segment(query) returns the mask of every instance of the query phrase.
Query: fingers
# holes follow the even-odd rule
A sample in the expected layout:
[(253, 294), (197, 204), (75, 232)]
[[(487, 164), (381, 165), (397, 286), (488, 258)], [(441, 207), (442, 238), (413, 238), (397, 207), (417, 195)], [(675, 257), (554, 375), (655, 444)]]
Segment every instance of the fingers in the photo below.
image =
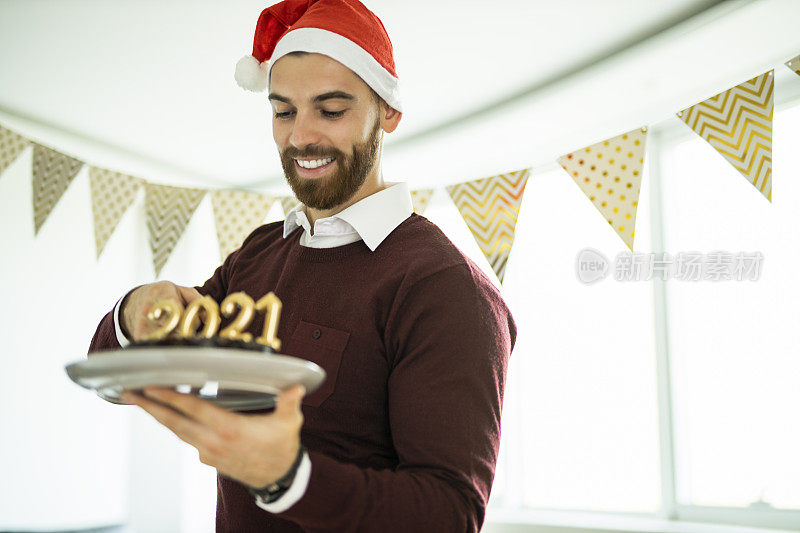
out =
[(122, 309), (126, 328), (132, 335), (135, 340), (140, 340), (159, 330), (165, 324), (169, 323), (169, 318), (163, 315), (159, 320), (152, 320), (148, 318), (148, 313), (159, 300), (172, 300), (183, 306), (203, 296), (195, 288), (180, 286), (168, 281), (162, 281), (138, 287), (130, 296), (130, 302)]
[(303, 397), (305, 396), (306, 390), (302, 384), (296, 384), (282, 392), (277, 399), (277, 403), (274, 414), (278, 417), (288, 421), (299, 419), (302, 423), (303, 417), (301, 407)]
[(194, 300), (203, 297), (195, 288), (191, 287), (187, 287), (175, 285), (181, 298), (182, 298), (184, 304), (190, 303)]
[(236, 419), (226, 410), (215, 405), (210, 402), (188, 394), (182, 394), (171, 390), (159, 388), (148, 387), (144, 389), (145, 395), (168, 405), (173, 408), (199, 422), (204, 425), (216, 430), (230, 427), (236, 423)]
[(147, 412), (160, 423), (165, 426), (181, 439), (197, 448), (217, 447), (216, 441), (218, 440), (214, 432), (197, 421), (191, 419), (168, 407), (147, 399), (142, 396), (128, 392), (123, 395), (122, 399), (137, 405)]

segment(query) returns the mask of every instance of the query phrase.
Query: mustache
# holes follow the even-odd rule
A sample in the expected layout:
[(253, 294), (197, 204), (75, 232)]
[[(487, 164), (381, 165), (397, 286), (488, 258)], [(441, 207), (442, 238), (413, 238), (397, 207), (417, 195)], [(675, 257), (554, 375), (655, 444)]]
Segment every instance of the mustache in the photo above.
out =
[(283, 153), (283, 158), (299, 158), (322, 157), (338, 157), (342, 154), (340, 151), (334, 148), (321, 148), (308, 148), (304, 150), (301, 150), (293, 148), (287, 148)]

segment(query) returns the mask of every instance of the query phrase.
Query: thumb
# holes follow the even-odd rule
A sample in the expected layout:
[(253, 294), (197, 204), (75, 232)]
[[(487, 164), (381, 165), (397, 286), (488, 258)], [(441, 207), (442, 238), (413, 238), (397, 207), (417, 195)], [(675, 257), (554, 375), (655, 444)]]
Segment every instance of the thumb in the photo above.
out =
[(191, 303), (193, 300), (203, 297), (195, 288), (191, 287), (186, 287), (175, 285), (178, 291), (185, 304)]
[(281, 393), (278, 397), (275, 412), (279, 417), (288, 418), (294, 417), (297, 413), (301, 411), (301, 406), (302, 400), (305, 395), (306, 391), (305, 387), (301, 384), (296, 384), (281, 392)]

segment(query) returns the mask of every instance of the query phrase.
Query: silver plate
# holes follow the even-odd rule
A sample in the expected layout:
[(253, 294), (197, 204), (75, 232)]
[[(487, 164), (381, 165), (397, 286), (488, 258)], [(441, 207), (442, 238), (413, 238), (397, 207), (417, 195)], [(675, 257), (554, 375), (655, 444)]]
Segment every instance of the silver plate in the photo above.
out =
[(140, 393), (144, 387), (155, 386), (164, 387), (191, 394), (233, 411), (264, 409), (274, 407), (276, 394), (296, 383), (304, 384), (308, 395), (318, 388), (325, 379), (325, 371), (315, 363), (296, 357), (270, 353), (256, 353), (245, 349), (181, 346), (160, 346), (156, 347), (141, 347), (91, 353), (88, 358), (66, 365), (65, 369), (72, 381), (85, 388), (95, 391), (102, 398), (114, 404), (128, 404), (120, 399), (121, 392), (128, 390)]

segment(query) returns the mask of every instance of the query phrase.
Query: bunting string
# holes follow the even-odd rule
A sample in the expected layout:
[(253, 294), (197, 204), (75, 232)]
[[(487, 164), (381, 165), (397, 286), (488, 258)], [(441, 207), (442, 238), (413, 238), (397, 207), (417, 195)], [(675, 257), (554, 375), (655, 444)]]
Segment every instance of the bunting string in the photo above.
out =
[[(273, 204), (278, 203), (285, 215), (301, 203), (293, 196), (272, 196), (244, 191), (178, 187), (149, 183), (146, 179), (88, 165), (97, 258), (99, 258), (124, 215), (134, 202), (140, 190), (144, 188), (146, 221), (155, 274), (159, 275), (206, 193), (210, 193), (221, 261), (237, 248), (250, 233), (264, 222)], [(678, 118), (715, 149), (768, 200), (772, 200), (772, 125), (774, 109), (774, 71), (770, 70), (676, 113)], [(557, 158), (556, 162), (565, 171), (629, 249), (633, 250), (638, 202), (643, 178), (647, 128), (643, 126), (586, 146)], [(516, 225), (530, 169), (521, 169), (484, 178), (448, 185), (444, 187), (502, 285), (515, 236)], [(33, 141), (20, 134), (0, 125), (0, 180), (5, 170), (31, 145), (33, 149), (31, 172), (35, 236), (84, 165), (83, 161)], [(410, 191), (414, 213), (424, 216), (437, 189), (425, 188)], [(784, 64), (800, 76), (800, 54)]]

